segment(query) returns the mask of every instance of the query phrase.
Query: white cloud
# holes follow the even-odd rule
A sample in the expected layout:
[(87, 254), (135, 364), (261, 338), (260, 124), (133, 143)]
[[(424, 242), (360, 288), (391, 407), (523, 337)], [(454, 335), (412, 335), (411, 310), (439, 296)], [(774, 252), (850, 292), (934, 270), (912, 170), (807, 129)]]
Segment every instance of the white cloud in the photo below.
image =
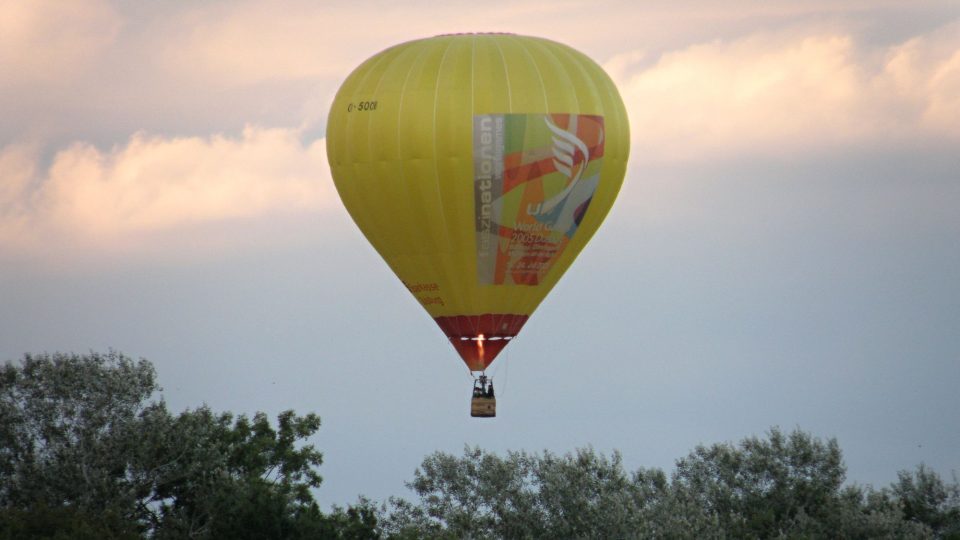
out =
[[(245, 121), (262, 125), (305, 126), (321, 134), (328, 104), (337, 86), (362, 60), (397, 42), (444, 33), (468, 31), (501, 31), (537, 35), (567, 43), (611, 67), (644, 50), (646, 62), (660, 57), (660, 64), (635, 81), (628, 71), (621, 80), (641, 108), (684, 109), (688, 105), (712, 125), (696, 126), (695, 143), (726, 137), (729, 122), (715, 117), (718, 109), (738, 110), (750, 105), (743, 94), (728, 95), (730, 91), (778, 93), (796, 82), (814, 85), (818, 73), (801, 62), (822, 59), (817, 53), (841, 55), (825, 66), (848, 78), (863, 76), (842, 69), (863, 69), (871, 54), (849, 32), (791, 33), (788, 38), (776, 37), (787, 28), (813, 24), (859, 28), (870, 25), (870, 40), (885, 40), (886, 21), (904, 10), (894, 1), (815, 2), (738, 0), (720, 6), (697, 1), (652, 0), (640, 8), (625, 0), (597, 4), (579, 0), (475, 3), (459, 0), (439, 5), (421, 0), (394, 5), (369, 0), (316, 2), (292, 0), (281, 5), (255, 0), (222, 2), (138, 4), (90, 0), (72, 2), (0, 0), (0, 71), (5, 75), (0, 90), (0, 144), (29, 135), (60, 140), (92, 140), (100, 144), (119, 143), (136, 130), (167, 134), (201, 134), (238, 129)], [(802, 104), (821, 108), (791, 119), (776, 118), (785, 130), (804, 131), (804, 118), (812, 122), (837, 107), (847, 108), (841, 96), (825, 96), (829, 100)], [(943, 119), (955, 108), (953, 69), (938, 78), (940, 91), (929, 113)], [(744, 87), (740, 78), (768, 70), (779, 59), (794, 62), (779, 88), (757, 86), (776, 82), (755, 77)], [(914, 20), (949, 11), (947, 2), (916, 2)], [(783, 103), (793, 106), (801, 98), (758, 99), (758, 110), (771, 110)], [(667, 136), (677, 132), (685, 138), (691, 127), (652, 124)], [(702, 94), (690, 95), (688, 84), (700, 84)], [(749, 35), (766, 29), (774, 35)]]
[(216, 6), (200, 5), (170, 18), (165, 25), (172, 39), (162, 42), (153, 50), (166, 70), (221, 84), (251, 84), (266, 80), (290, 80), (339, 75), (347, 68), (332, 51), (346, 35), (347, 28), (330, 24), (330, 10), (321, 4), (299, 9), (279, 9), (278, 5), (259, 2), (240, 2)]
[(112, 44), (120, 29), (122, 22), (119, 16), (107, 2), (99, 0), (64, 2), (56, 0), (40, 0), (25, 2), (14, 0), (0, 0), (0, 72), (7, 83), (40, 82), (46, 83), (69, 80), (81, 73), (105, 50)]
[(789, 2), (776, 6), (739, 0), (736, 7), (706, 5), (702, 2), (650, 1), (640, 9), (630, 0), (612, 0), (600, 4), (585, 0), (492, 0), (481, 3), (465, 0), (437, 3), (420, 0), (400, 3), (357, 0), (351, 2), (292, 0), (280, 6), (259, 0), (243, 0), (230, 2), (198, 4), (169, 14), (150, 29), (156, 46), (150, 48), (166, 71), (219, 84), (255, 84), (265, 81), (328, 77), (340, 81), (362, 61), (383, 49), (404, 41), (457, 32), (508, 32), (539, 36), (567, 43), (601, 59), (630, 45), (658, 40), (684, 38), (701, 33), (705, 21), (712, 29), (750, 17), (789, 17), (808, 12), (836, 9), (831, 3)]
[(960, 57), (960, 22), (956, 22), (932, 34), (913, 38), (901, 45), (891, 48), (886, 57), (882, 75), (877, 79), (882, 91), (888, 92), (896, 99), (911, 106), (923, 124), (928, 127), (955, 134), (960, 131)]
[(317, 212), (335, 199), (327, 165), (324, 139), (303, 145), (296, 130), (247, 127), (241, 137), (161, 138), (137, 133), (125, 145), (105, 152), (81, 142), (57, 152), (48, 168), (40, 170), (35, 149), (24, 145), (11, 145), (0, 150), (0, 187), (0, 246), (37, 249), (45, 246), (51, 248), (67, 243), (109, 247), (158, 232), (183, 230), (199, 224), (272, 215)]
[[(335, 200), (321, 141), (303, 145), (300, 130), (249, 128), (240, 136), (177, 137), (144, 134), (210, 133), (237, 129), (243, 122), (279, 126), (300, 126), (320, 133), (335, 85), (363, 60), (384, 47), (408, 39), (458, 31), (509, 31), (543, 36), (571, 44), (604, 63), (620, 87), (631, 117), (634, 161), (706, 160), (724, 156), (792, 154), (880, 141), (895, 143), (960, 137), (960, 22), (891, 45), (881, 30), (864, 30), (848, 22), (861, 15), (878, 27), (876, 13), (888, 18), (897, 4), (813, 2), (738, 3), (739, 10), (693, 2), (653, 2), (642, 10), (627, 2), (610, 2), (602, 9), (583, 1), (431, 5), (427, 2), (390, 6), (374, 2), (292, 2), (282, 5), (251, 1), (135, 7), (98, 0), (66, 4), (49, 0), (28, 3), (0, 0), (0, 66), (7, 88), (0, 88), (0, 217), (0, 248), (41, 246), (65, 241), (111, 245), (163, 231), (187, 230), (194, 225), (255, 218), (288, 209), (311, 212)], [(41, 160), (39, 150), (65, 140), (88, 141), (61, 148), (51, 159)], [(2, 144), (31, 137), (39, 144)]]
[(960, 23), (954, 23), (938, 31), (889, 48), (871, 49), (857, 42), (851, 34), (837, 33), (756, 34), (729, 42), (715, 41), (662, 55), (654, 65), (636, 67), (636, 53), (627, 53), (613, 59), (606, 65), (618, 82), (630, 115), (635, 159), (666, 160), (716, 157), (720, 155), (766, 152), (790, 153), (866, 141), (903, 141), (917, 137), (960, 137), (960, 43)]

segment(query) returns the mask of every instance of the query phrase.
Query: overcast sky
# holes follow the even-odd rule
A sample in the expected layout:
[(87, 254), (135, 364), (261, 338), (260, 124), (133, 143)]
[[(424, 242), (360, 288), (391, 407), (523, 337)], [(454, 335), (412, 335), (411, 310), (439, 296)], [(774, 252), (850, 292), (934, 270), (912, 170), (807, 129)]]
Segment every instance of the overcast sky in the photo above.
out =
[[(0, 360), (15, 360), (30, 352), (117, 350), (155, 363), (168, 405), (176, 411), (206, 403), (216, 410), (318, 412), (325, 423), (313, 442), (327, 455), (318, 499), (325, 505), (407, 493), (403, 486), (426, 453), (477, 444), (491, 450), (621, 450), (627, 467), (671, 467), (697, 444), (737, 440), (779, 426), (837, 438), (846, 455), (849, 481), (885, 485), (922, 461), (944, 475), (960, 469), (960, 67), (960, 5), (955, 1), (659, 1), (311, 2), (0, 1)], [(360, 235), (338, 200), (325, 157), (327, 111), (340, 82), (364, 59), (397, 42), (464, 30), (510, 32), (545, 37), (571, 45), (597, 60), (617, 82), (631, 118), (631, 157), (623, 190), (605, 225), (492, 369), (498, 388), (498, 419), (470, 419), (468, 371), (438, 328)]]

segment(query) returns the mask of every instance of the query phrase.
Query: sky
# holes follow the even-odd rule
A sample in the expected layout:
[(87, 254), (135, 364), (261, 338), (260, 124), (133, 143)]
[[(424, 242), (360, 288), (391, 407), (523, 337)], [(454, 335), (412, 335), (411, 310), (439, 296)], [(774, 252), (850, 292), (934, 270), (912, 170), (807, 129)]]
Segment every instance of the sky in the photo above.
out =
[[(237, 413), (317, 412), (324, 424), (310, 441), (326, 454), (317, 499), (324, 506), (410, 494), (404, 486), (426, 454), (477, 445), (489, 450), (621, 451), (626, 467), (667, 469), (697, 445), (736, 441), (779, 427), (837, 439), (844, 451), (849, 481), (882, 487), (922, 462), (946, 477), (960, 469), (960, 59), (960, 5), (955, 1), (495, 1), (477, 2), (265, 1), (153, 2), (0, 0), (0, 360), (15, 361), (27, 353), (117, 351), (154, 362), (170, 410), (207, 406)], [(396, 43), (440, 34), (475, 31), (509, 32), (555, 39), (587, 54), (612, 75), (630, 117), (631, 154), (622, 192), (602, 228), (491, 370), (498, 389), (498, 418), (469, 419), (470, 374), (442, 333), (359, 233), (339, 201), (325, 157), (326, 117), (338, 86), (361, 61)]]

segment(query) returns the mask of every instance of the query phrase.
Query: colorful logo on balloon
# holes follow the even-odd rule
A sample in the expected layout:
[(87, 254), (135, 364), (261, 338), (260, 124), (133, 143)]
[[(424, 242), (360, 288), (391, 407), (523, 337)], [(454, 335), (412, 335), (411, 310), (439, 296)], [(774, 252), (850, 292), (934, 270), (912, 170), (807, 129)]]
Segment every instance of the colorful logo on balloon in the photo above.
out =
[(474, 116), (474, 179), (478, 278), (481, 285), (537, 285), (542, 281), (573, 237), (586, 213), (600, 178), (604, 143), (603, 116), (566, 114), (491, 114)]

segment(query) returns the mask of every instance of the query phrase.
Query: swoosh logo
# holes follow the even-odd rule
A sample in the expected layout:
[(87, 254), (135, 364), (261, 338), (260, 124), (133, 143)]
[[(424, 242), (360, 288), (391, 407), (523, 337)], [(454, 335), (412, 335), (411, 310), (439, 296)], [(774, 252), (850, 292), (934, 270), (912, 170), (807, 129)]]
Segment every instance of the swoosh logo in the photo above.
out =
[[(562, 202), (574, 188), (581, 177), (585, 165), (589, 160), (589, 150), (584, 142), (573, 133), (563, 129), (553, 124), (549, 117), (545, 117), (544, 121), (552, 133), (553, 149), (553, 163), (557, 171), (567, 176), (569, 182), (563, 191), (545, 202), (542, 208), (542, 212), (548, 212)], [(576, 131), (576, 115), (570, 115), (570, 129)], [(582, 159), (576, 160), (578, 150)]]

